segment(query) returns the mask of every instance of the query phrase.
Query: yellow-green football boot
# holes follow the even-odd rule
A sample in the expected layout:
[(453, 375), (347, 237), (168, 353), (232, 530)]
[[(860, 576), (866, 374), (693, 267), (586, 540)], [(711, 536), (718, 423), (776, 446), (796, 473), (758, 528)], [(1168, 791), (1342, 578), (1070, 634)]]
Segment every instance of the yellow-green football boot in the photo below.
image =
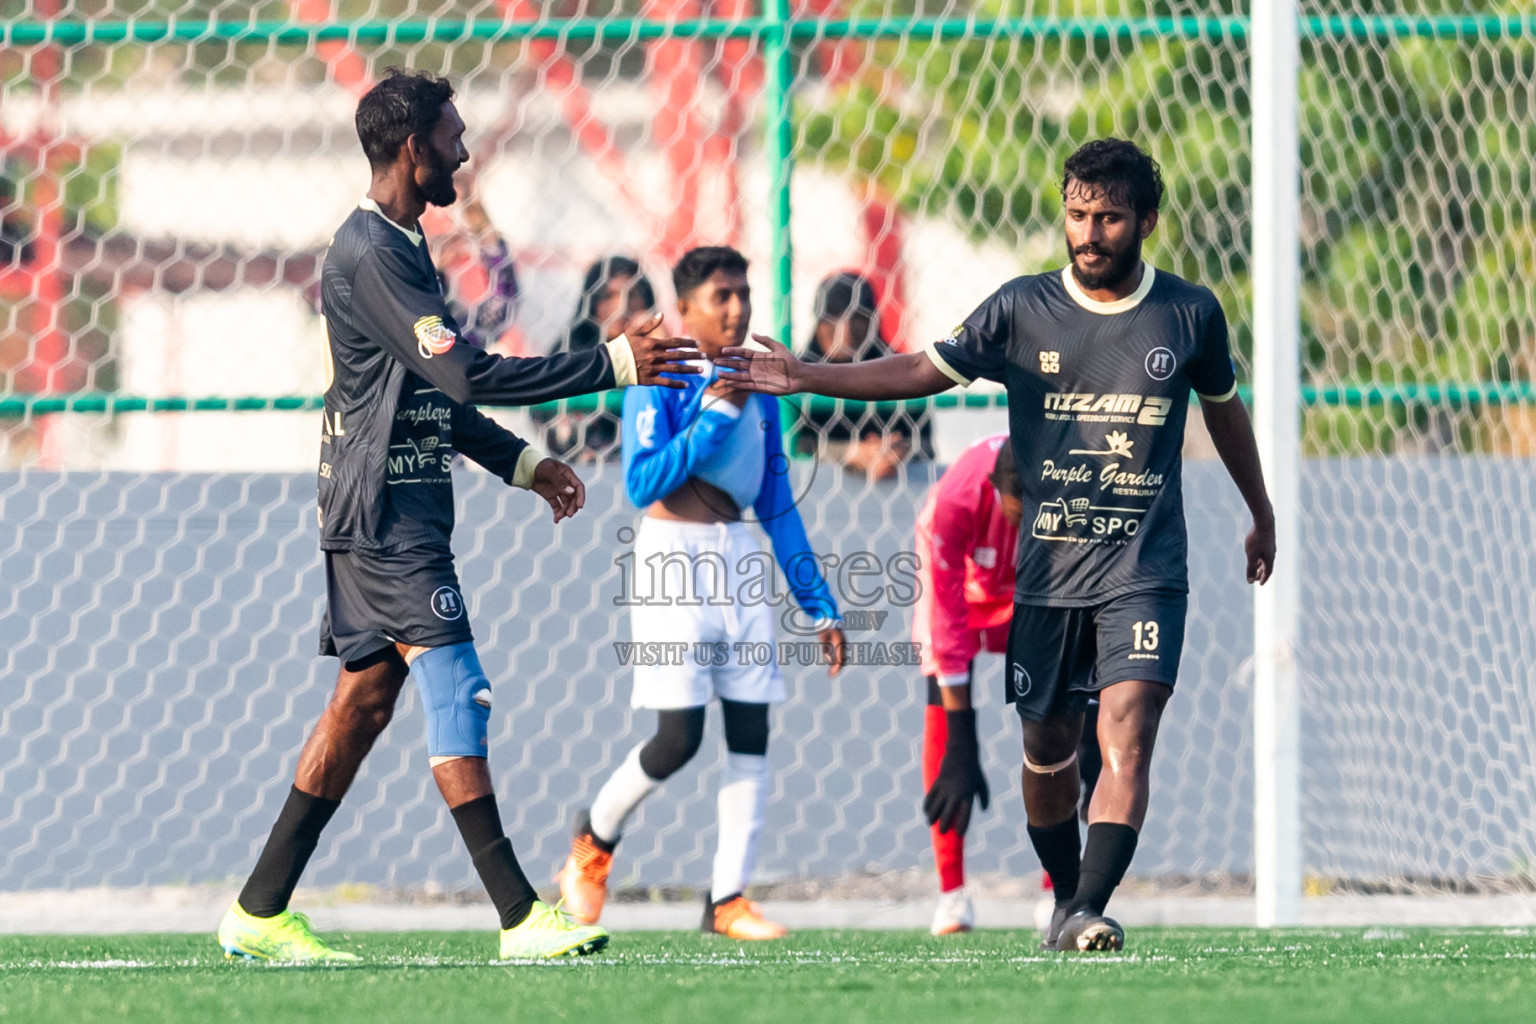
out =
[(309, 920), (304, 914), (286, 910), (271, 918), (256, 918), (242, 909), (237, 901), (230, 906), (219, 927), (217, 937), (227, 957), (292, 962), (353, 962), (360, 959), (352, 953), (331, 949), (312, 933)]
[(527, 918), (515, 927), (500, 931), (500, 960), (539, 959), (586, 955), (598, 952), (606, 946), (611, 936), (601, 926), (578, 924), (560, 910), (541, 901), (535, 901)]

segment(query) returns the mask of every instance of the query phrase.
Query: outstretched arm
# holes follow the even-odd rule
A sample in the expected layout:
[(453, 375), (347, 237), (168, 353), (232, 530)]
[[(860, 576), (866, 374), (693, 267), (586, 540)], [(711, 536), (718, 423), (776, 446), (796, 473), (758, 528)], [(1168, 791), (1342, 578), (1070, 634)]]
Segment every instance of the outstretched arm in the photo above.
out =
[(801, 362), (786, 346), (757, 334), (743, 346), (723, 349), (727, 359), (716, 363), (737, 372), (726, 375), (741, 388), (775, 394), (811, 393), (832, 397), (869, 401), (921, 398), (940, 393), (957, 384), (966, 387), (979, 377), (1004, 383), (1007, 363), (1006, 348), (1012, 329), (1017, 282), (1010, 282), (983, 302), (946, 340), (922, 351), (847, 364)]
[(1245, 500), (1253, 519), (1253, 526), (1245, 541), (1248, 581), (1263, 584), (1272, 576), (1276, 552), (1276, 540), (1274, 515), (1265, 484), (1256, 441), (1249, 415), (1242, 401), (1234, 394), (1225, 400), (1202, 397), (1201, 406), (1203, 416), (1214, 445), (1228, 472)]
[(785, 346), (764, 336), (753, 336), (759, 347), (727, 347), (718, 363), (722, 376), (741, 389), (781, 395), (803, 393), (859, 400), (893, 400), (928, 397), (965, 381), (964, 377), (942, 370), (928, 352), (907, 353), (854, 363), (804, 363)]
[(682, 388), (684, 383), (660, 374), (696, 374), (699, 368), (683, 361), (699, 357), (691, 342), (674, 340), (664, 327), (660, 314), (639, 314), (630, 320), (625, 334), (590, 351), (538, 357), (501, 357), (461, 345), (458, 349), (471, 360), (464, 372), (472, 401), (490, 405), (529, 405), (616, 387), (643, 385)]
[(685, 363), (699, 355), (690, 343), (670, 338), (659, 315), (645, 314), (631, 320), (623, 337), (589, 352), (525, 358), (503, 358), (458, 342), (458, 326), (435, 284), (428, 288), (397, 252), (373, 249), (360, 260), (353, 278), (352, 328), (460, 404), (525, 405), (636, 384), (682, 387), (683, 383), (660, 375), (697, 373), (697, 368)]

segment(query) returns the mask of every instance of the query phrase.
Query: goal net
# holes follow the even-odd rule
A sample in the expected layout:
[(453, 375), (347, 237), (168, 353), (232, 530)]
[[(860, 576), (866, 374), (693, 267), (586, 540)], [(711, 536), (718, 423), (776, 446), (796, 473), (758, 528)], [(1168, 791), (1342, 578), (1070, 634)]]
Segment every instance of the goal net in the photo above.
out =
[[(384, 0), (365, 6), (296, 0), (240, 8), (202, 1), (4, 2), (8, 46), (0, 56), (0, 688), (0, 890), (218, 882), (247, 872), (289, 787), (299, 747), (334, 683), (335, 663), (315, 656), (324, 585), (314, 514), (322, 335), (315, 298), (325, 244), (368, 180), (351, 121), (357, 95), (394, 63), (449, 75), (470, 130), (460, 203), (424, 224), (460, 319), (494, 352), (540, 355), (598, 329), (594, 284), (645, 277), (659, 309), (673, 308), (668, 264), (693, 244), (735, 244), (751, 258), (757, 331), (776, 329), (777, 245), (793, 241), (790, 343), (807, 350), (833, 274), (856, 272), (873, 294), (880, 335), (856, 356), (938, 340), (1005, 279), (1063, 265), (1059, 174), (1072, 148), (1105, 134), (1133, 138), (1160, 161), (1169, 192), (1147, 255), (1157, 266), (1212, 288), (1227, 312), (1243, 385), (1251, 354), (1249, 33), (1238, 3), (1001, 3), (802, 0), (783, 29), (754, 3)], [(1302, 575), (1302, 840), (1310, 895), (1529, 889), (1536, 842), (1536, 521), (1529, 459), (1536, 444), (1536, 233), (1528, 200), (1536, 180), (1536, 42), (1510, 4), (1302, 4), (1302, 489), (1303, 551), (1281, 553), (1280, 571)], [(921, 877), (931, 866), (918, 771), (924, 688), (916, 667), (895, 662), (911, 631), (910, 603), (894, 576), (927, 487), (968, 443), (1006, 427), (1004, 399), (977, 386), (963, 399), (881, 409), (812, 401), (789, 406), (799, 506), (817, 551), (880, 567), (874, 580), (831, 573), (865, 663), (829, 680), (822, 668), (785, 665), (791, 698), (773, 717), (774, 790), (759, 875), (785, 892), (824, 893), (853, 878)], [(639, 513), (624, 500), (611, 399), (497, 414), (521, 434), (577, 463), (589, 489), (586, 511), (555, 528), (541, 502), (461, 465), (456, 553), (483, 662), (497, 689), (491, 761), (508, 829), (532, 878), (545, 878), (566, 854), (570, 821), (653, 719), (630, 710), (619, 562)], [(1245, 510), (1193, 414), (1185, 467), (1193, 594), (1180, 683), (1159, 738), (1151, 813), (1131, 872), (1152, 886), (1234, 894), (1251, 892), (1253, 864), (1252, 602), (1241, 576)], [(477, 884), (428, 773), (418, 700), (410, 690), (319, 849), (305, 882), (462, 891)], [(713, 716), (702, 754), (643, 808), (627, 834), (615, 884), (680, 891), (707, 885), (721, 744)], [(1019, 727), (1003, 705), (1001, 660), (982, 658), (976, 675), (984, 758), (996, 803), (971, 826), (967, 863), (999, 893), (1030, 893), (1037, 866), (1022, 825)], [(767, 145), (780, 47), (787, 48), (792, 174)], [(769, 187), (789, 172), (787, 218)]]

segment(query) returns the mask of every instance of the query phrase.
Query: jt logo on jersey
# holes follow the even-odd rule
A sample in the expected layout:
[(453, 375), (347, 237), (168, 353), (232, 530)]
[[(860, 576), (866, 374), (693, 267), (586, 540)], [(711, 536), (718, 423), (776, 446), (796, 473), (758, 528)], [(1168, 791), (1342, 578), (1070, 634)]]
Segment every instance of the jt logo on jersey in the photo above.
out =
[(460, 595), (453, 588), (445, 586), (437, 589), (432, 596), (431, 603), (432, 610), (437, 617), (450, 621), (460, 618), (464, 612), (464, 604)]
[(1168, 380), (1173, 374), (1177, 366), (1176, 358), (1170, 349), (1162, 347), (1152, 349), (1146, 359), (1145, 365), (1146, 371), (1151, 378), (1158, 381)]

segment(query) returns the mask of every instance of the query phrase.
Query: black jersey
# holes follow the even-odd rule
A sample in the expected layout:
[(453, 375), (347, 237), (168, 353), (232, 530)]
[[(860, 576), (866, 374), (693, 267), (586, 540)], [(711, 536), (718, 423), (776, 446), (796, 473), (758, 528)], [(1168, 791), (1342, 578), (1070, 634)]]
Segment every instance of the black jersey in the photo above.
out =
[(1015, 599), (1018, 603), (1068, 607), (1093, 605), (1139, 589), (1187, 589), (1187, 542), (1182, 503), (1181, 454), (1191, 389), (1207, 399), (1226, 400), (1236, 395), (1224, 313), (1211, 291), (1147, 266), (1137, 291), (1119, 302), (1095, 303), (1078, 286), (1069, 269), (1013, 280), (994, 293), (946, 340), (930, 350), (941, 368), (963, 383), (983, 377), (1007, 387), (1011, 441), (1024, 488), (1025, 516), (1021, 526)]
[(471, 403), (521, 406), (615, 387), (614, 369), (607, 349), (541, 358), (505, 359), (459, 342), (459, 328), (444, 301), (437, 273), (422, 235), (390, 222), (367, 200), (336, 231), (322, 265), (321, 292), (327, 331), (327, 373), (319, 477), (321, 548), (328, 551), (388, 552), (425, 544), (445, 544), (454, 519), (449, 460), (454, 449), (510, 481), (526, 444), (476, 411)]
[(493, 422), (473, 407), (451, 401), (441, 390), (407, 372), (389, 440), (380, 535), (387, 539), (378, 550), (395, 550), (422, 545), (435, 545), (446, 549), (454, 524), (451, 466), (455, 450), (478, 463), (511, 484), (527, 442)]

